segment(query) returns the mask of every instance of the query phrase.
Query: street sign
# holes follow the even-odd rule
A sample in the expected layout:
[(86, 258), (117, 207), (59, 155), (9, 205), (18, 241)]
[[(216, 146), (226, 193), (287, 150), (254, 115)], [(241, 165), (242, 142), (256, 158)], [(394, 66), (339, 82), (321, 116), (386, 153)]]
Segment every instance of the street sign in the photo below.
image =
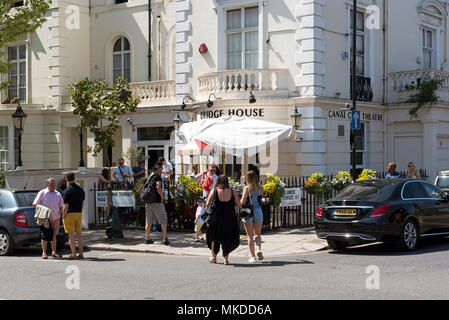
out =
[(360, 130), (361, 128), (361, 120), (360, 122), (361, 116), (360, 111), (356, 110), (353, 110), (352, 113), (352, 130)]

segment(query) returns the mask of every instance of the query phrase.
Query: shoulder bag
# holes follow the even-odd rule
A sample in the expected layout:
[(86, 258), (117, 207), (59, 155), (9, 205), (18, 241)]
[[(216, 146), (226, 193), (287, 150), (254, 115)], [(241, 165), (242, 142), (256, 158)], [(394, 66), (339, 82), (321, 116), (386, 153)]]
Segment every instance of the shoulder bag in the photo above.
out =
[(218, 192), (214, 191), (214, 196), (210, 205), (205, 211), (201, 217), (205, 223), (209, 224), (207, 225), (215, 224), (217, 219), (217, 212), (216, 203), (216, 199), (218, 195)]
[(250, 218), (254, 217), (254, 211), (252, 203), (252, 196), (250, 188), (249, 190), (249, 195), (245, 203), (240, 211), (240, 217), (243, 218)]

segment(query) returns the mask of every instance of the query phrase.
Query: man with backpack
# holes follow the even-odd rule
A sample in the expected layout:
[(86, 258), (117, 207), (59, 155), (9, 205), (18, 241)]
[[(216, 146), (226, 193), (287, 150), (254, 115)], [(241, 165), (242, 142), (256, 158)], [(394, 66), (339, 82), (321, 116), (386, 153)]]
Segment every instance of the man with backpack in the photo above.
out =
[(152, 244), (155, 242), (151, 239), (150, 234), (154, 220), (157, 220), (161, 227), (164, 238), (164, 244), (169, 246), (169, 242), (167, 238), (167, 224), (168, 220), (164, 204), (164, 195), (162, 189), (162, 180), (161, 176), (162, 172), (162, 166), (156, 164), (153, 170), (153, 175), (150, 176), (140, 191), (141, 200), (146, 204), (146, 244)]

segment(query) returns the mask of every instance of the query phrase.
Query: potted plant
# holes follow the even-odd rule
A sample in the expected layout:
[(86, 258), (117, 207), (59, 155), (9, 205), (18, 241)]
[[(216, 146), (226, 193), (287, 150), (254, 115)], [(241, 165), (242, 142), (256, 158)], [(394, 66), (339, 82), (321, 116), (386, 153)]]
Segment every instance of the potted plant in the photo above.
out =
[(332, 186), (335, 190), (340, 191), (349, 185), (353, 181), (349, 172), (345, 171), (339, 171), (334, 177), (331, 182)]
[[(273, 206), (275, 208), (279, 207), (280, 204), (283, 196), (284, 196), (285, 192), (285, 183), (282, 182), (280, 178), (275, 175), (271, 174), (267, 174), (267, 178), (268, 178), (267, 182), (263, 185), (263, 189), (264, 197), (269, 199), (269, 201)], [(266, 200), (262, 202), (267, 202)]]
[(369, 169), (364, 169), (360, 175), (359, 176), (357, 180), (357, 181), (361, 181), (372, 180), (377, 179), (377, 172)]
[(319, 173), (314, 173), (307, 181), (305, 186), (306, 192), (310, 194), (314, 194), (317, 201), (321, 201), (324, 198), (328, 198), (331, 196), (332, 192), (332, 188), (331, 181), (325, 178), (323, 174)]
[(196, 198), (203, 195), (203, 190), (200, 185), (200, 183), (193, 178), (185, 175), (181, 175), (178, 179), (177, 183), (171, 187), (169, 191), (172, 197), (175, 201), (175, 206), (177, 210), (183, 212), (183, 218), (194, 218), (194, 212), (196, 204), (195, 201)]
[(11, 102), (13, 104), (18, 104), (20, 101), (21, 100), (17, 97), (14, 97)]
[(7, 99), (3, 101), (2, 104), (9, 104), (12, 102), (8, 99)]

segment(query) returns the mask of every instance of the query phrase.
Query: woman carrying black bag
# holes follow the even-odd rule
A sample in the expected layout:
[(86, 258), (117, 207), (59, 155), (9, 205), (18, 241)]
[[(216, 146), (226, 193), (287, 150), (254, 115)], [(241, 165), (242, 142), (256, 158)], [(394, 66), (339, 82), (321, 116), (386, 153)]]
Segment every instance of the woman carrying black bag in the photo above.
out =
[(261, 246), (262, 242), (261, 237), (261, 233), (263, 221), (263, 213), (259, 201), (259, 196), (263, 196), (263, 188), (260, 184), (256, 172), (251, 170), (246, 175), (246, 180), (247, 186), (244, 188), (242, 198), (242, 205), (244, 205), (249, 199), (254, 213), (253, 217), (243, 218), (242, 220), (244, 225), (248, 240), (249, 250), (250, 248), (251, 257), (248, 261), (251, 263), (255, 263), (256, 261), (255, 243), (257, 246), (257, 259), (261, 260), (264, 258), (262, 253)]
[(240, 244), (239, 225), (236, 212), (235, 207), (240, 207), (240, 200), (238, 194), (230, 188), (228, 178), (222, 174), (217, 180), (216, 186), (209, 195), (207, 202), (206, 207), (213, 206), (211, 209), (215, 212), (216, 217), (215, 222), (209, 225), (206, 236), (208, 246), (211, 250), (212, 256), (208, 259), (212, 263), (217, 263), (217, 255), (221, 247), (224, 260), (224, 265), (228, 265), (229, 263), (228, 257), (230, 252), (236, 249)]

